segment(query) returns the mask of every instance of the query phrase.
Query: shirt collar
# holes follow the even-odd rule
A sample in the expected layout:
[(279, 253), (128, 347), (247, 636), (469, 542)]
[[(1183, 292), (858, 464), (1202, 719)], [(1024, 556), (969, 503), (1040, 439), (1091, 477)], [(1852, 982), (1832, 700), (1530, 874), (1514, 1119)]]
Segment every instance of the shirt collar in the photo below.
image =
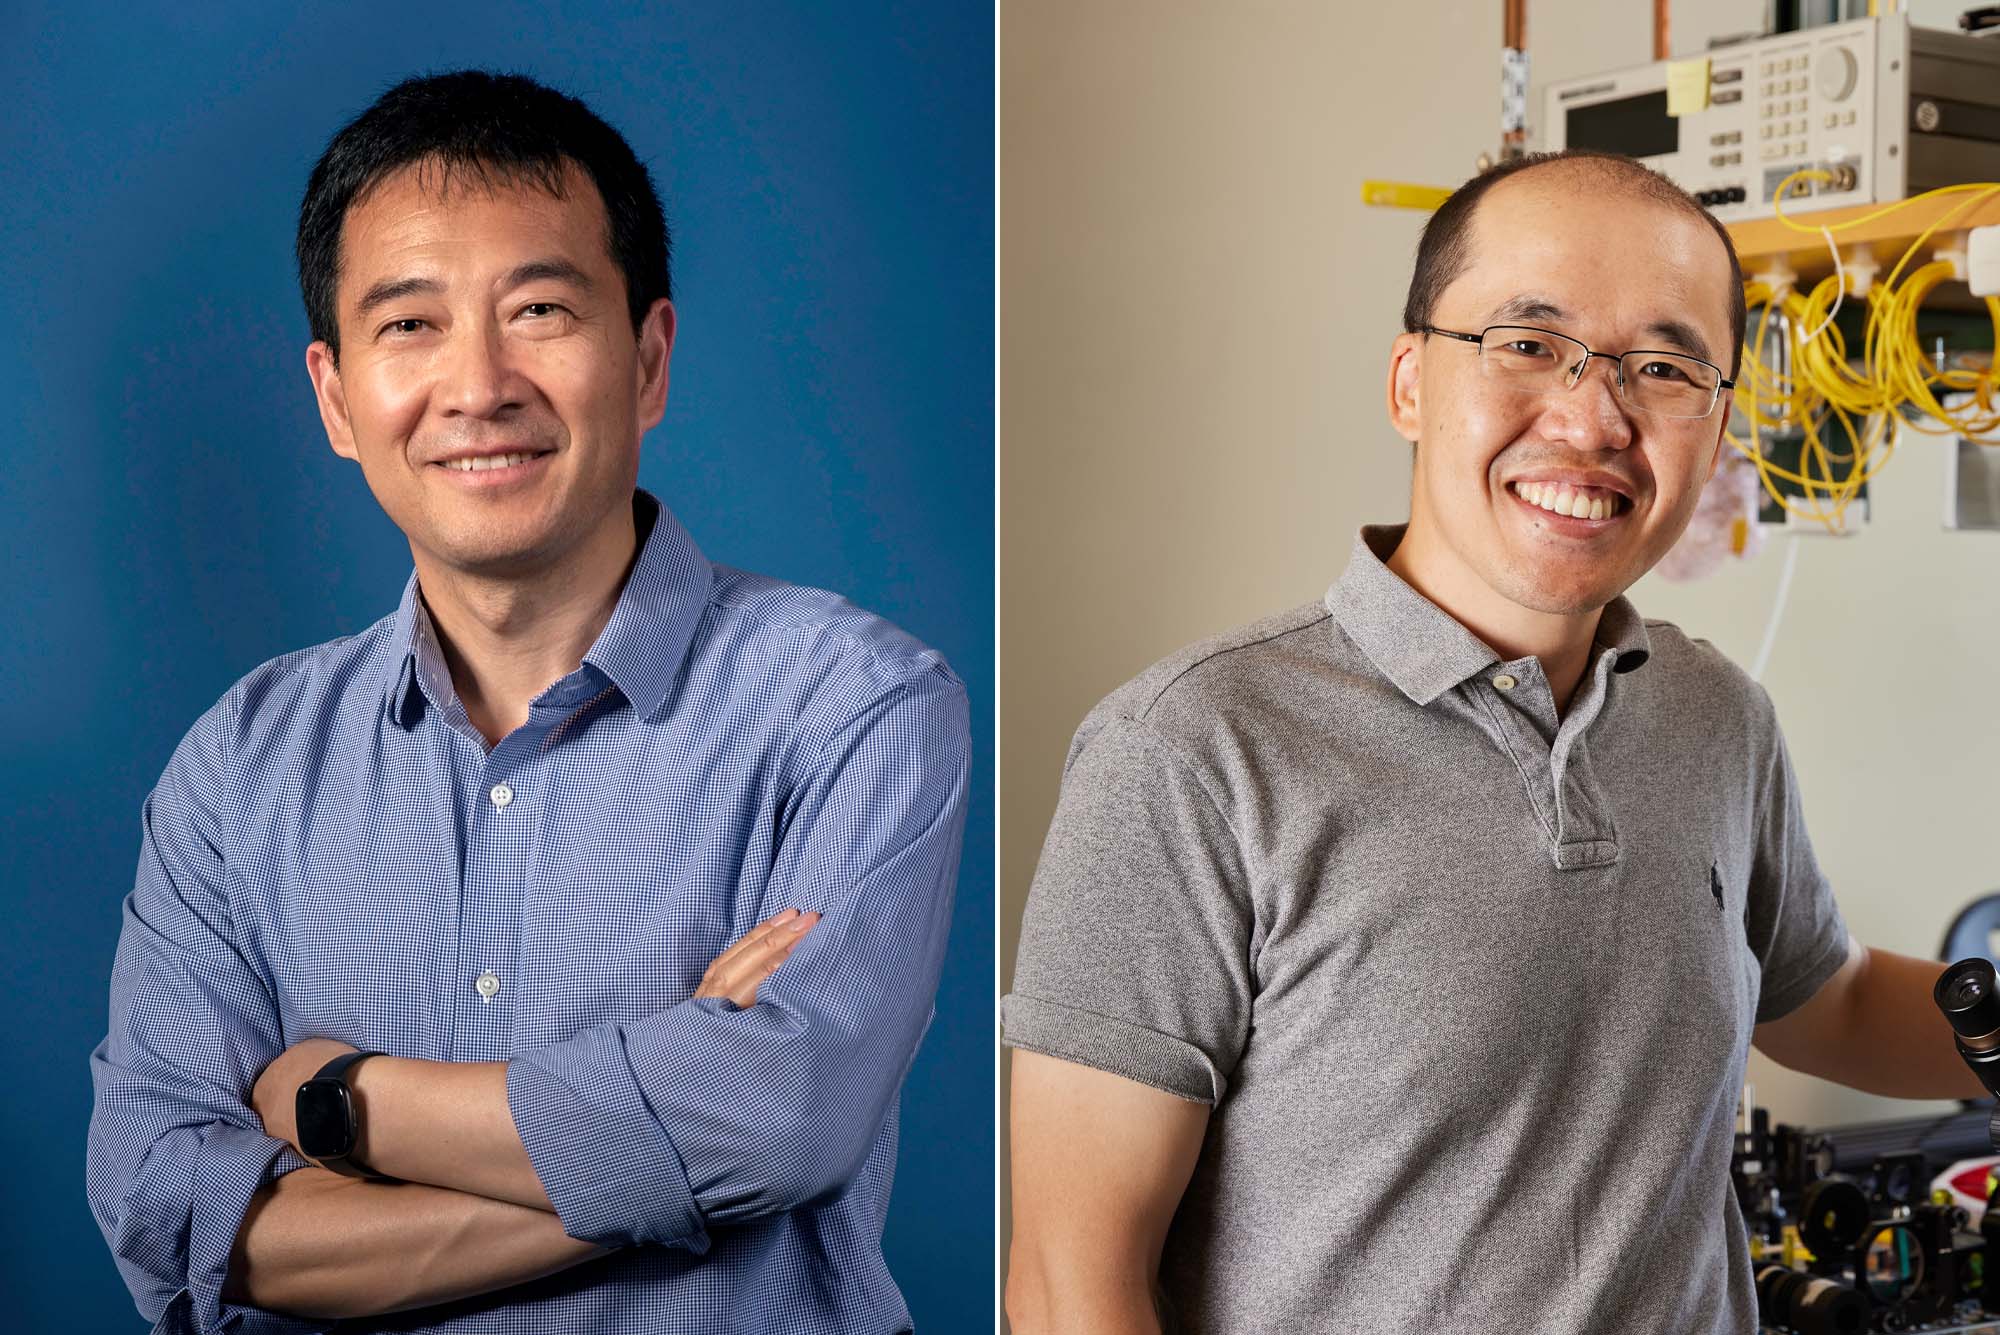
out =
[[(664, 704), (678, 677), (707, 602), (714, 570), (683, 526), (657, 498), (640, 488), (632, 500), (641, 550), (609, 620), (585, 656), (581, 672), (599, 674), (619, 689), (641, 717), (652, 717)], [(395, 664), (387, 685), (387, 705), (392, 718), (405, 729), (414, 725), (425, 701), (441, 709), (454, 697), (449, 675), (413, 571), (392, 623), (390, 661)], [(559, 703), (552, 694), (565, 688), (559, 682), (536, 703)]]
[[(1348, 567), (1326, 595), (1326, 607), (1358, 647), (1412, 702), (1424, 707), (1455, 686), (1499, 661), (1495, 653), (1460, 623), (1408, 585), (1385, 564), (1408, 528), (1404, 525), (1364, 526), (1356, 537)], [(1650, 648), (1643, 621), (1629, 601), (1621, 596), (1603, 608), (1595, 642), (1612, 660), (1613, 672), (1628, 672), (1644, 664)]]
[(1643, 619), (1631, 602), (1621, 595), (1603, 608), (1594, 642), (1612, 661), (1612, 672), (1619, 674), (1628, 673), (1644, 665), (1650, 655), (1650, 640)]

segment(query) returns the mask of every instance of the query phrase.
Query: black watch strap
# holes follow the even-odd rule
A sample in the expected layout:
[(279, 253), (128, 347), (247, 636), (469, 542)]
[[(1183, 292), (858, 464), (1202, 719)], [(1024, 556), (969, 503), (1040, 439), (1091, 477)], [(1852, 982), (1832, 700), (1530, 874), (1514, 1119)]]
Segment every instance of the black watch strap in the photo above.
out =
[(368, 1051), (358, 1051), (340, 1055), (327, 1063), (316, 1073), (315, 1079), (339, 1078), (344, 1081), (348, 1070), (363, 1059), (380, 1054)]

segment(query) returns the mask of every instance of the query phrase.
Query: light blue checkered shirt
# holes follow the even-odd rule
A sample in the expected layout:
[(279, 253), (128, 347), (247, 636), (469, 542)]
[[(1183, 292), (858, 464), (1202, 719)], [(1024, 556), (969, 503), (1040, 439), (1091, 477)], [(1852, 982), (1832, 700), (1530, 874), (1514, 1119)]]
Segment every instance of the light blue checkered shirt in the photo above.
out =
[[(569, 1234), (619, 1249), (609, 1256), (483, 1299), (338, 1326), (342, 1329), (507, 1332), (893, 1332), (911, 1324), (880, 1247), (896, 1152), (898, 1089), (928, 1024), (946, 942), (968, 785), (969, 728), (965, 690), (937, 653), (836, 596), (710, 565), (673, 516), (643, 491), (634, 499), (644, 546), (615, 611), (581, 666), (535, 699), (528, 722), (488, 752), (456, 696), (412, 577), (398, 612), (360, 634), (272, 660), (243, 678), (193, 726), (145, 804), (140, 861), (114, 961), (108, 1035), (90, 1057), (96, 1098), (88, 1143), (88, 1198), (141, 1312), (165, 1331), (293, 1332), (333, 1328), (220, 1301), (230, 1250), (253, 1192), (306, 1161), (263, 1132), (247, 1098), (263, 1066), (293, 1042), (319, 1035), (388, 1054), (440, 1061), (508, 1061), (508, 1101), (532, 1162)], [(709, 962), (744, 932), (787, 906), (825, 914), (748, 1009), (691, 996)]]

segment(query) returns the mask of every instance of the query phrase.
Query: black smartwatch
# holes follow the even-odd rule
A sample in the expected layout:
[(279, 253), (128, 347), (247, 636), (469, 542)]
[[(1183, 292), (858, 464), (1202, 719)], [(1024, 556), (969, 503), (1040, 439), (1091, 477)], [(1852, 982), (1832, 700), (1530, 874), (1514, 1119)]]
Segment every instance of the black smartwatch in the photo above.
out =
[(295, 1110), (295, 1123), (300, 1153), (324, 1167), (349, 1176), (378, 1181), (394, 1181), (369, 1171), (353, 1154), (359, 1139), (359, 1120), (346, 1076), (352, 1067), (376, 1053), (362, 1051), (340, 1055), (322, 1067), (315, 1077), (298, 1087)]

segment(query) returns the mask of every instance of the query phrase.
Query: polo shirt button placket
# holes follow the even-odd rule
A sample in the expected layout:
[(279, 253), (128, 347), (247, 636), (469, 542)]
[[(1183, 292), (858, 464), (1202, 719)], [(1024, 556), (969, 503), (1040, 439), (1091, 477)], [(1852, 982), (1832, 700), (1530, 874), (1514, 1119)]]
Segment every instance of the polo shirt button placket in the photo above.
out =
[[(1555, 714), (1553, 700), (1534, 659), (1494, 665), (1481, 680), (1505, 706), (1492, 712), (1505, 749), (1516, 761), (1525, 799), (1553, 843), (1557, 839), (1562, 817), (1551, 748), (1561, 725)], [(1561, 851), (1552, 849), (1552, 853), (1560, 865)]]

